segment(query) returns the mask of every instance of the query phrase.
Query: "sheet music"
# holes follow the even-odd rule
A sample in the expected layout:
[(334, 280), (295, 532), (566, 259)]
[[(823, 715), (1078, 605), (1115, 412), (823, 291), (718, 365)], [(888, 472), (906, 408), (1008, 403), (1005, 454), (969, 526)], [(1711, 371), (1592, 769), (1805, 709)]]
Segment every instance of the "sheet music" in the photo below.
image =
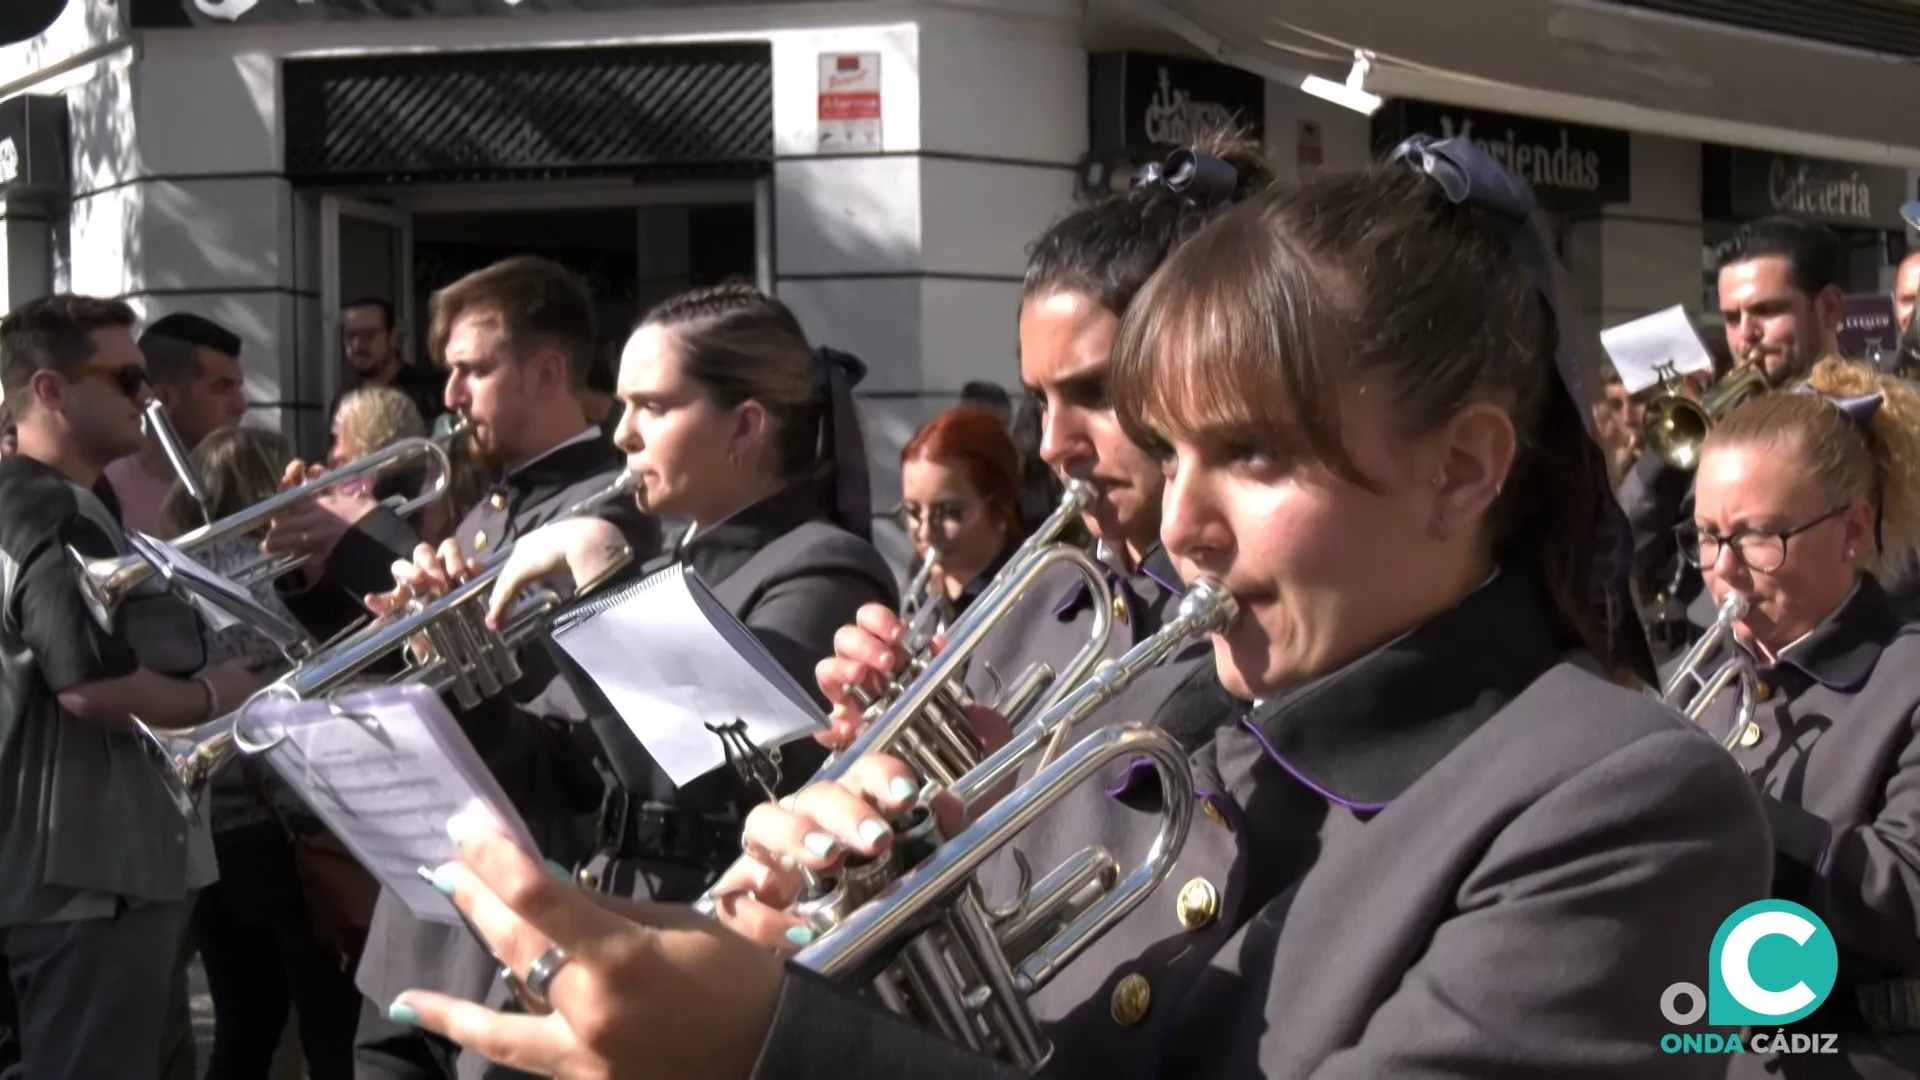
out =
[(694, 571), (676, 563), (641, 580), (580, 606), (572, 617), (556, 622), (552, 639), (585, 671), (674, 784), (683, 786), (726, 762), (724, 743), (704, 725), (744, 721), (752, 743), (766, 750), (827, 728), (820, 708), (745, 626), (716, 599)]
[[(187, 578), (209, 590), (217, 592), (245, 610), (258, 608), (265, 610), (246, 589), (209, 569), (172, 544), (144, 533), (135, 532), (129, 538), (136, 552), (151, 561), (164, 578), (170, 581), (176, 576)], [(240, 620), (218, 604), (208, 601), (191, 589), (184, 592), (187, 601), (206, 618), (215, 632), (241, 624)]]
[(437, 694), (420, 685), (409, 684), (340, 695), (335, 702), (264, 699), (249, 714), (242, 736), (250, 744), (280, 740), (262, 756), (355, 856), (421, 920), (458, 925), (461, 921), (452, 903), (417, 873), (457, 859), (457, 849), (446, 829), (455, 814), (488, 815), (528, 854), (539, 852), (526, 826)]
[(1662, 366), (1669, 365), (1677, 376), (1713, 369), (1713, 360), (1681, 305), (1674, 306), (1600, 332), (1601, 343), (1629, 394), (1635, 394), (1659, 384)]

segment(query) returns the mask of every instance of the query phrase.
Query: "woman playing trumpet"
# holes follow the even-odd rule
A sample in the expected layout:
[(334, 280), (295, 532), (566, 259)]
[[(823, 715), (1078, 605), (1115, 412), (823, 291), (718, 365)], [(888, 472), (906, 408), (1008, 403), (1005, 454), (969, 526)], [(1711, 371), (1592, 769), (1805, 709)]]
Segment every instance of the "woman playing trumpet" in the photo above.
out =
[[(1838, 983), (1824, 1005), (1797, 1026), (1805, 1031), (1840, 1034), (1849, 1076), (1911, 1076), (1920, 1066), (1920, 1024), (1905, 1003), (1920, 969), (1920, 747), (1914, 736), (1920, 701), (1920, 628), (1892, 606), (1886, 592), (1920, 547), (1920, 399), (1910, 385), (1857, 363), (1826, 359), (1812, 370), (1807, 393), (1779, 393), (1745, 404), (1724, 418), (1704, 442), (1692, 520), (1677, 530), (1681, 551), (1701, 570), (1716, 605), (1737, 591), (1749, 605), (1733, 623), (1739, 657), (1722, 650), (1706, 658), (1702, 672), (1730, 660), (1753, 664), (1758, 680), (1751, 722), (1734, 736), (1734, 756), (1761, 790), (1777, 850), (1773, 895), (1807, 905), (1830, 927), (1841, 956)], [(1736, 1058), (1732, 1075), (1832, 1075), (1837, 1060), (1765, 1053)], [(1708, 706), (1700, 721), (1716, 732), (1733, 725), (1738, 703), (1731, 691)]]
[[(1221, 579), (1239, 600), (1240, 617), (1212, 643), (1221, 682), (1254, 707), (1194, 755), (1202, 804), (1165, 886), (1067, 969), (1091, 993), (1052, 1032), (1060, 1075), (1715, 1075), (1725, 1061), (1662, 1052), (1659, 998), (1674, 981), (1702, 979), (1715, 930), (1730, 912), (1765, 893), (1770, 852), (1756, 795), (1714, 742), (1614, 679), (1650, 672), (1623, 603), (1625, 561), (1594, 537), (1612, 534), (1602, 458), (1583, 424), (1576, 356), (1561, 347), (1545, 248), (1530, 226), (1531, 191), (1466, 140), (1417, 141), (1384, 166), (1256, 196), (1176, 252), (1130, 309), (1116, 342), (1115, 402), (1130, 431), (1156, 450), (1167, 480), (1162, 537), (1185, 575)], [(544, 958), (552, 1015), (508, 1018), (432, 995), (403, 994), (395, 1011), (522, 1068), (564, 1076), (1006, 1076), (1006, 1072), (805, 973), (805, 952), (786, 973), (756, 948), (674, 910), (594, 906), (491, 835), (477, 835), (443, 885), (517, 970)], [(721, 906), (778, 914), (798, 883), (786, 864), (826, 870), (846, 851), (871, 852), (889, 843), (887, 817), (915, 798), (904, 765), (876, 755), (859, 761), (847, 779), (753, 811), (748, 844), (767, 853), (751, 896)], [(1157, 824), (1155, 787), (1135, 781), (1114, 797)]]
[(902, 598), (907, 605), (938, 605), (947, 623), (962, 613), (1006, 563), (1027, 533), (1019, 511), (1020, 486), (1019, 455), (1005, 424), (994, 413), (978, 407), (961, 407), (938, 414), (909, 440), (901, 455), (902, 499), (898, 513), (914, 545), (914, 580), (924, 580), (920, 595)]

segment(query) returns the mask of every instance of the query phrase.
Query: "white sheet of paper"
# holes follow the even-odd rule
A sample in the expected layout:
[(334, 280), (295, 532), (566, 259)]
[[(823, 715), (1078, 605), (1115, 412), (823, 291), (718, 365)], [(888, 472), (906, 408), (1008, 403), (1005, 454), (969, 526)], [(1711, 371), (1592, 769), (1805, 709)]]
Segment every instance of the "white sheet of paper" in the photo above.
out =
[(457, 925), (462, 921), (452, 903), (417, 872), (456, 860), (457, 850), (447, 831), (448, 820), (458, 814), (490, 816), (523, 850), (537, 857), (538, 849), (526, 827), (437, 694), (420, 685), (403, 685), (341, 695), (338, 707), (351, 715), (338, 715), (326, 701), (298, 702), (267, 698), (255, 706), (243, 733), (248, 741), (261, 742), (285, 736), (263, 757), (360, 861), (421, 920)]
[(1670, 365), (1675, 375), (1712, 370), (1713, 360), (1681, 305), (1674, 306), (1600, 332), (1600, 340), (1629, 394), (1636, 394), (1660, 383), (1662, 365)]
[(746, 721), (748, 738), (764, 750), (827, 728), (821, 710), (742, 624), (712, 597), (697, 575), (676, 564), (650, 575), (609, 607), (555, 631), (554, 639), (588, 675), (675, 785), (684, 785), (726, 763), (724, 743), (704, 725)]
[[(163, 558), (175, 572), (206, 584), (241, 603), (253, 607), (260, 606), (248, 590), (201, 564), (172, 543), (141, 533), (140, 537), (151, 546), (151, 550)], [(216, 632), (241, 624), (239, 620), (216, 605), (188, 592), (185, 596), (186, 601), (207, 620)]]

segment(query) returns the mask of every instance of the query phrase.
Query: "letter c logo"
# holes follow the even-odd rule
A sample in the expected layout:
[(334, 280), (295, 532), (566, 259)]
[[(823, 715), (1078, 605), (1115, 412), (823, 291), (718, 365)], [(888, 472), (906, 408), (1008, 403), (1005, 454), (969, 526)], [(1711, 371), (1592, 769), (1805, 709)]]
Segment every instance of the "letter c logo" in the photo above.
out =
[(1740, 908), (1721, 925), (1710, 954), (1709, 1023), (1714, 1025), (1783, 1024), (1799, 1020), (1817, 1008), (1830, 993), (1837, 975), (1837, 947), (1826, 924), (1810, 910), (1787, 901), (1765, 900)]

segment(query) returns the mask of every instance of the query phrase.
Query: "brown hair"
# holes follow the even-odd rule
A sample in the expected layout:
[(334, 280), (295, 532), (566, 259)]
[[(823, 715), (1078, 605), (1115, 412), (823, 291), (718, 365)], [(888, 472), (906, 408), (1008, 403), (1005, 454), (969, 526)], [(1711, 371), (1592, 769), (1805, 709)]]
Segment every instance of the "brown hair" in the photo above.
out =
[(533, 256), (513, 256), (467, 275), (433, 294), (428, 340), (429, 352), (435, 363), (445, 366), (445, 349), (455, 321), (469, 313), (488, 313), (500, 323), (504, 345), (513, 355), (524, 358), (537, 348), (554, 348), (565, 357), (568, 385), (576, 394), (585, 391), (594, 342), (593, 299), (579, 277), (556, 262)]
[[(227, 426), (207, 434), (189, 455), (204, 483), (208, 496), (207, 512), (213, 520), (231, 516), (275, 494), (286, 466), (295, 457), (291, 446), (280, 434), (258, 427)], [(163, 500), (161, 508), (161, 527), (168, 537), (178, 536), (202, 524), (200, 510), (182, 484), (174, 483)]]
[[(8, 402), (21, 398), (34, 375), (43, 370), (68, 371), (91, 360), (96, 350), (90, 335), (100, 329), (131, 328), (137, 320), (133, 310), (124, 301), (71, 294), (58, 294), (27, 301), (0, 318), (0, 385)], [(9, 419), (18, 420), (18, 409), (12, 410)]]
[(1605, 507), (1604, 464), (1556, 370), (1559, 331), (1505, 221), (1486, 208), (1450, 203), (1438, 185), (1403, 165), (1379, 165), (1263, 192), (1214, 223), (1171, 255), (1123, 318), (1114, 349), (1116, 410), (1126, 431), (1144, 446), (1205, 424), (1241, 424), (1272, 443), (1320, 460), (1344, 479), (1371, 490), (1379, 488), (1355, 466), (1342, 439), (1340, 390), (1357, 378), (1387, 394), (1408, 434), (1434, 430), (1467, 403), (1490, 402), (1508, 411), (1519, 438), (1519, 454), (1490, 521), (1498, 558), (1535, 564), (1569, 631), (1611, 669), (1624, 670), (1628, 658), (1613, 656), (1588, 600), (1587, 580)]
[(842, 526), (864, 537), (871, 529), (869, 509), (840, 503), (839, 471), (861, 469), (857, 485), (864, 496), (866, 467), (859, 426), (849, 401), (837, 406), (831, 381), (823, 372), (824, 362), (809, 343), (796, 317), (785, 304), (746, 283), (728, 283), (684, 292), (657, 304), (640, 322), (672, 330), (680, 371), (722, 409), (732, 409), (749, 400), (757, 401), (770, 417), (770, 438), (777, 474), (790, 480), (813, 475), (822, 485), (822, 504)]
[(962, 406), (939, 414), (920, 429), (906, 445), (901, 454), (901, 465), (917, 459), (959, 470), (986, 503), (990, 515), (1001, 523), (1009, 541), (1016, 544), (1026, 536), (1018, 505), (1021, 485), (1020, 456), (1006, 427), (995, 414), (977, 406)]
[[(1880, 512), (1880, 550), (1862, 564), (1881, 581), (1888, 584), (1911, 567), (1915, 550), (1920, 547), (1920, 394), (1907, 382), (1859, 362), (1828, 357), (1811, 370), (1807, 383), (1816, 393), (1773, 392), (1742, 404), (1716, 424), (1701, 447), (1703, 454), (1719, 447), (1764, 443), (1781, 450), (1795, 450), (1812, 475), (1835, 500), (1866, 500)], [(1850, 397), (1880, 393), (1884, 401), (1867, 426), (1858, 425), (1826, 396)]]

